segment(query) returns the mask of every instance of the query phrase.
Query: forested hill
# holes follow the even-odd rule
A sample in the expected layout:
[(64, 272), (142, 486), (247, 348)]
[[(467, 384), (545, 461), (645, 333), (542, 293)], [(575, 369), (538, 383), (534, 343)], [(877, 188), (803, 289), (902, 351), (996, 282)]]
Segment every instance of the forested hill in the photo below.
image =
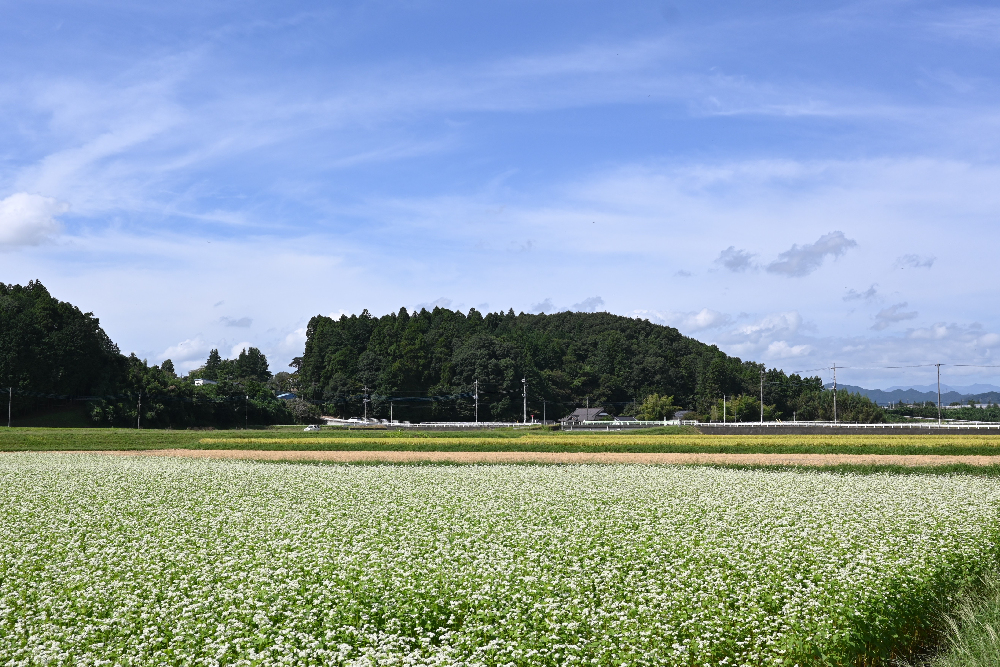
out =
[[(547, 315), (459, 312), (438, 308), (409, 315), (406, 310), (377, 318), (365, 313), (335, 320), (317, 315), (310, 321), (304, 356), (292, 361), (298, 372), (271, 374), (266, 357), (251, 346), (229, 361), (212, 349), (203, 367), (178, 377), (169, 358), (154, 366), (133, 355), (123, 356), (92, 314), (53, 297), (39, 281), (24, 286), (0, 284), (0, 395), (10, 393), (13, 421), (60, 407), (76, 409), (90, 425), (161, 427), (224, 427), (317, 421), (321, 410), (343, 416), (369, 415), (415, 421), (473, 419), (475, 380), (479, 380), (480, 420), (519, 420), (522, 415), (522, 378), (527, 379), (529, 413), (556, 419), (583, 405), (602, 406), (615, 414), (635, 414), (658, 419), (681, 407), (691, 409), (701, 418), (720, 419), (725, 394), (727, 418), (749, 421), (759, 420), (761, 376), (764, 372), (764, 419), (832, 419), (832, 392), (822, 390), (819, 378), (803, 378), (725, 355), (715, 347), (681, 335), (676, 329), (606, 313), (562, 313)], [(847, 421), (882, 421), (885, 414), (865, 397), (838, 392), (838, 418)], [(277, 393), (298, 392), (298, 400), (278, 400)], [(196, 385), (195, 377), (215, 381)]]
[[(740, 397), (734, 408), (755, 420), (763, 370), (765, 418), (828, 418), (820, 378), (803, 378), (724, 354), (719, 349), (680, 334), (678, 330), (644, 320), (603, 313), (564, 312), (550, 315), (490, 313), (484, 316), (472, 308), (467, 314), (442, 308), (409, 314), (406, 310), (376, 318), (367, 313), (335, 320), (321, 315), (310, 319), (305, 352), (298, 361), (298, 388), (309, 399), (326, 403), (328, 410), (346, 416), (360, 415), (366, 387), (370, 397), (369, 416), (388, 417), (391, 402), (395, 419), (426, 420), (473, 419), (474, 403), (470, 396), (479, 380), (480, 420), (520, 420), (522, 413), (522, 378), (527, 379), (529, 413), (558, 418), (585, 404), (600, 405), (619, 413), (635, 414), (648, 395), (673, 396), (674, 403), (708, 417), (721, 411), (722, 396)], [(867, 421), (880, 418), (880, 411), (865, 400), (867, 413), (859, 410), (856, 419)]]
[(280, 383), (274, 383), (265, 356), (253, 347), (243, 351), (236, 360), (223, 360), (215, 349), (197, 375), (218, 381), (215, 385), (195, 386), (192, 376), (178, 378), (169, 359), (152, 366), (134, 355), (124, 356), (104, 332), (97, 318), (71, 304), (54, 298), (39, 281), (31, 281), (25, 286), (0, 284), (0, 396), (10, 401), (12, 422), (18, 426), (18, 419), (67, 411), (79, 414), (80, 425), (163, 427), (223, 427), (286, 423), (296, 420), (288, 402), (278, 400), (274, 394)]
[(32, 281), (25, 286), (0, 284), (0, 380), (4, 388), (29, 389), (34, 393), (68, 395), (105, 394), (116, 390), (124, 365), (118, 347), (109, 339), (92, 313), (83, 313), (74, 305), (54, 299), (40, 282)]

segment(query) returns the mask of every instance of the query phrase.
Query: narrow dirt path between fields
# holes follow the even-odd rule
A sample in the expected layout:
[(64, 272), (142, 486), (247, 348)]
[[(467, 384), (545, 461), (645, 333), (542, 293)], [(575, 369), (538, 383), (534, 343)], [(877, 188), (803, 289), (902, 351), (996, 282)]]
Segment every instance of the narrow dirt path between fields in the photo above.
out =
[(283, 461), (411, 463), (426, 462), (461, 463), (644, 464), (724, 464), (820, 466), (844, 465), (896, 465), (918, 467), (963, 464), (981, 466), (1000, 465), (1000, 456), (891, 455), (845, 454), (752, 454), (682, 453), (643, 453), (581, 452), (567, 453), (539, 452), (458, 452), (394, 451), (284, 451), (161, 449), (161, 450), (72, 452), (124, 456), (167, 456), (171, 457)]

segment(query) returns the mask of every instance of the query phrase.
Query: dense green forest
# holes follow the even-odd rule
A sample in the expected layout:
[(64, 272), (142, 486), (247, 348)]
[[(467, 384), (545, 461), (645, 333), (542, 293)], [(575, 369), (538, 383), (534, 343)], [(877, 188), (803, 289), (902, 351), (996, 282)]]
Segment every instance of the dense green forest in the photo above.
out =
[(10, 396), (12, 419), (55, 408), (76, 407), (85, 411), (93, 425), (174, 428), (201, 427), (226, 427), (293, 422), (288, 403), (277, 399), (265, 356), (253, 347), (245, 351), (235, 360), (223, 360), (215, 349), (208, 358), (203, 375), (219, 381), (217, 385), (195, 386), (193, 376), (177, 377), (170, 359), (153, 366), (133, 355), (124, 356), (104, 332), (97, 318), (68, 303), (56, 300), (39, 281), (30, 281), (26, 286), (0, 284), (0, 391)]
[[(478, 383), (480, 420), (510, 421), (522, 419), (522, 379), (526, 381), (529, 414), (556, 419), (588, 403), (613, 412), (661, 420), (679, 409), (690, 410), (695, 418), (721, 420), (725, 395), (727, 420), (759, 420), (762, 385), (765, 419), (832, 419), (833, 394), (823, 389), (819, 378), (791, 375), (722, 353), (718, 348), (681, 335), (676, 329), (606, 313), (531, 314), (460, 312), (440, 308), (372, 317), (368, 312), (336, 320), (318, 315), (309, 322), (305, 353), (291, 362), (297, 371), (272, 374), (264, 354), (250, 347), (234, 359), (224, 359), (213, 349), (202, 367), (181, 378), (169, 359), (152, 366), (134, 355), (124, 356), (103, 331), (97, 318), (51, 296), (39, 281), (22, 286), (0, 284), (0, 387), (11, 389), (14, 418), (52, 407), (53, 403), (81, 405), (93, 425), (171, 428), (224, 427), (317, 422), (320, 414), (379, 417), (413, 421), (472, 420), (475, 416), (474, 394)], [(838, 392), (838, 418), (844, 421), (883, 421), (884, 412), (862, 396)], [(295, 400), (279, 400), (278, 392), (296, 391)], [(213, 381), (196, 386), (195, 378)]]
[[(305, 398), (324, 404), (326, 412), (348, 417), (362, 414), (364, 398), (368, 398), (368, 416), (389, 417), (391, 404), (394, 418), (416, 421), (472, 420), (475, 413), (474, 393), (478, 379), (479, 420), (509, 421), (522, 419), (522, 379), (528, 382), (528, 413), (556, 419), (586, 404), (603, 406), (617, 414), (642, 414), (645, 399), (653, 394), (673, 398), (672, 403), (706, 419), (721, 419), (723, 394), (740, 402), (739, 420), (759, 420), (761, 382), (767, 419), (832, 419), (832, 392), (824, 391), (819, 377), (803, 378), (724, 354), (717, 348), (682, 335), (675, 329), (643, 320), (602, 313), (532, 314), (461, 312), (437, 308), (409, 314), (406, 310), (376, 318), (367, 313), (336, 320), (318, 315), (309, 322), (304, 356), (295, 360), (297, 388)], [(883, 411), (864, 397), (838, 392), (838, 418), (844, 421), (883, 421)]]

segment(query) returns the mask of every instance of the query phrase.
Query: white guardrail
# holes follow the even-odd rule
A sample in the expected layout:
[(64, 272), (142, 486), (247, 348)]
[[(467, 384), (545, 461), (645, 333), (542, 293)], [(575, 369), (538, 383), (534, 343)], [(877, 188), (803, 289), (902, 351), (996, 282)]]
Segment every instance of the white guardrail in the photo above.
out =
[[(517, 422), (420, 422), (416, 423), (371, 419), (366, 422), (360, 419), (356, 420), (342, 420), (326, 419), (324, 425), (329, 426), (363, 427), (382, 426), (388, 428), (398, 428), (402, 429), (413, 428), (467, 428), (471, 429), (494, 428), (525, 428), (544, 425), (540, 422), (531, 422), (527, 423)], [(546, 425), (555, 425), (552, 421)]]
[[(628, 428), (644, 428), (668, 426), (696, 426), (701, 428), (820, 428), (881, 429), (969, 429), (1000, 430), (1000, 423), (980, 422), (951, 422), (940, 424), (936, 422), (876, 423), (872, 424), (819, 421), (769, 422), (700, 422), (693, 420), (624, 421), (602, 420), (561, 425), (565, 430), (582, 429), (592, 430), (600, 428), (610, 430)], [(539, 422), (432, 422), (412, 423), (394, 422), (371, 420), (367, 421), (329, 420), (326, 425), (349, 426), (384, 426), (388, 428), (449, 428), (456, 429), (511, 428), (525, 428), (559, 424), (551, 421), (546, 424)]]
[(821, 421), (808, 422), (802, 421), (790, 422), (698, 422), (697, 426), (710, 428), (714, 427), (727, 428), (735, 427), (752, 428), (826, 427), (832, 428), (873, 429), (894, 429), (898, 428), (909, 429), (987, 429), (1000, 430), (1000, 423), (978, 422), (954, 422), (938, 424), (937, 422), (917, 423), (912, 422), (900, 423), (853, 423)]

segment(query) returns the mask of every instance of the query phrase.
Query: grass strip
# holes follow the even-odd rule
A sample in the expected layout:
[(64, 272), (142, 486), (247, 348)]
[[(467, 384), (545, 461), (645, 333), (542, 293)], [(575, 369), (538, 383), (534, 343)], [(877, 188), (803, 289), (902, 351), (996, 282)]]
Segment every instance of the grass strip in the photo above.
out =
[[(708, 463), (672, 463), (668, 464), (640, 464), (646, 467), (660, 467), (708, 468), (785, 473), (829, 473), (847, 475), (961, 475), (976, 477), (995, 478), (1000, 477), (1000, 465), (978, 466), (961, 464), (921, 466), (839, 464), (827, 466), (740, 464)], [(414, 467), (437, 466), (473, 466), (496, 465), (533, 466), (574, 466), (582, 464), (575, 463), (528, 461), (486, 463), (478, 462), (421, 460), (411, 461), (387, 461), (375, 460), (353, 461), (306, 461), (299, 459), (278, 459), (274, 460), (254, 460), (255, 463), (330, 466), (410, 466)], [(604, 465), (632, 465), (628, 464), (599, 464)]]
[(647, 453), (848, 454), (919, 455), (1000, 455), (1000, 435), (959, 434), (923, 435), (836, 434), (830, 435), (720, 435), (674, 433), (652, 434), (618, 433), (577, 434), (506, 430), (467, 432), (325, 431), (315, 434), (289, 430), (249, 431), (184, 431), (105, 429), (47, 429), (15, 428), (0, 430), (0, 451), (120, 450), (193, 449), (248, 449), (268, 451), (360, 451), (580, 452)]
[(873, 464), (840, 464), (824, 466), (816, 466), (743, 464), (699, 463), (697, 464), (680, 464), (685, 466), (706, 467), (739, 470), (753, 470), (774, 472), (821, 473), (829, 473), (849, 475), (877, 475), (881, 474), (900, 475), (963, 475), (979, 477), (1000, 477), (1000, 465), (979, 466), (963, 464), (916, 466)]
[(960, 597), (958, 604), (950, 613), (942, 615), (943, 639), (939, 652), (919, 664), (929, 667), (994, 667), (1000, 664), (1000, 576), (989, 573), (981, 578), (977, 587)]

